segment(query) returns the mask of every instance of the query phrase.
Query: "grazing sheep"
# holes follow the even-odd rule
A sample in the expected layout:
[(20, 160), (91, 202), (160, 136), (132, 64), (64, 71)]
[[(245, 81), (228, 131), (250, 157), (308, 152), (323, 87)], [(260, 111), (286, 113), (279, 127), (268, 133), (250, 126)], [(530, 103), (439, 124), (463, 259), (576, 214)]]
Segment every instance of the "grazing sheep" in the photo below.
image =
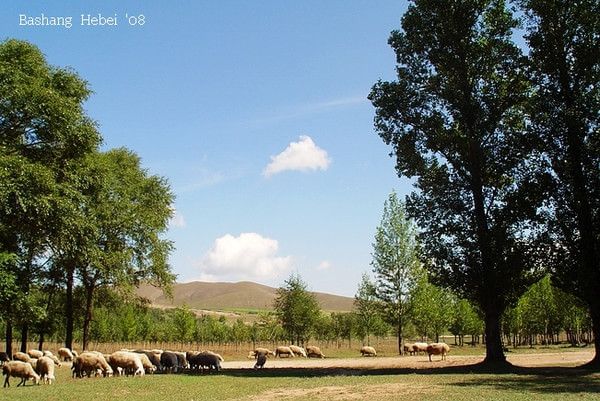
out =
[(143, 364), (141, 358), (141, 354), (125, 351), (116, 351), (110, 355), (109, 364), (115, 373), (119, 367), (127, 375), (131, 373), (135, 376), (137, 375), (144, 376), (145, 372)]
[(325, 356), (321, 351), (319, 347), (315, 346), (307, 346), (306, 349), (307, 357), (309, 358), (313, 357), (318, 358), (325, 358)]
[(174, 352), (177, 357), (177, 361), (178, 371), (179, 369), (183, 370), (189, 367), (188, 360), (187, 362), (186, 354), (183, 352), (178, 352), (176, 351)]
[(360, 350), (361, 355), (364, 356), (377, 356), (376, 349), (370, 346), (363, 346)]
[(177, 355), (173, 352), (169, 351), (165, 351), (161, 353), (160, 358), (160, 363), (162, 367), (163, 371), (175, 372), (177, 371), (178, 363), (178, 359)]
[(0, 366), (1, 366), (6, 362), (10, 361), (10, 359), (7, 353), (5, 352), (0, 352)]
[(55, 363), (50, 357), (46, 356), (41, 356), (37, 361), (36, 367), (35, 369), (44, 384), (52, 384), (52, 381), (56, 381), (54, 374), (54, 367)]
[(103, 376), (112, 376), (113, 371), (103, 354), (96, 352), (85, 351), (74, 359), (72, 367), (73, 373), (73, 377), (83, 377), (84, 372), (88, 377), (92, 377), (92, 373), (101, 372)]
[(297, 355), (301, 355), (301, 356), (306, 358), (307, 357), (306, 352), (303, 348), (295, 345), (290, 345), (289, 348)]
[(42, 351), (33, 349), (31, 349), (27, 351), (27, 353), (31, 359), (32, 358), (38, 359), (43, 356), (44, 356), (44, 353)]
[(157, 370), (157, 366), (154, 365), (146, 354), (142, 353), (136, 353), (140, 358), (143, 368), (146, 374), (152, 374)]
[(427, 351), (428, 344), (423, 342), (415, 342), (413, 345), (413, 353), (417, 355), (422, 352), (424, 353), (428, 352)]
[(40, 377), (29, 363), (21, 361), (9, 361), (2, 366), (3, 375), (7, 376), (4, 383), (4, 387), (10, 386), (9, 380), (10, 376), (22, 378), (20, 382), (17, 386), (18, 387), (25, 384), (28, 379), (33, 379), (35, 384), (39, 384)]
[(47, 351), (47, 350), (43, 352), (43, 356), (49, 357), (54, 363), (56, 365), (60, 367), (62, 365), (59, 359), (50, 351)]
[(286, 355), (286, 357), (295, 357), (294, 353), (293, 352), (290, 348), (291, 347), (283, 346), (278, 346), (275, 351), (276, 356), (278, 357), (282, 357), (282, 355)]
[(13, 356), (13, 360), (18, 361), (25, 362), (27, 363), (31, 359), (28, 354), (21, 352), (16, 352)]
[(75, 357), (73, 353), (69, 348), (63, 347), (64, 348), (59, 348), (57, 353), (58, 353), (59, 358), (62, 358), (63, 361), (73, 361), (74, 357)]
[(221, 370), (220, 360), (221, 362), (222, 358), (218, 354), (208, 351), (204, 351), (192, 356), (190, 359), (190, 365), (200, 368), (204, 370), (205, 367), (209, 369), (209, 371), (213, 369), (217, 371)]
[(26, 363), (28, 363), (32, 366), (34, 370), (37, 370), (37, 363), (38, 359), (36, 358), (30, 358), (28, 362)]
[(434, 355), (441, 355), (441, 360), (445, 360), (446, 359), (446, 355), (450, 352), (450, 347), (445, 343), (431, 343), (433, 344), (429, 344), (427, 348), (427, 352), (429, 356), (429, 361), (431, 362), (432, 361), (431, 356)]
[[(154, 366), (154, 371), (159, 370), (162, 368), (160, 361), (160, 354), (157, 354), (151, 351), (145, 350), (135, 350), (136, 353), (145, 355), (153, 366)], [(149, 373), (147, 369), (145, 368), (146, 369), (146, 373)], [(141, 361), (144, 363), (144, 360)]]
[(267, 359), (267, 354), (263, 353), (260, 353), (256, 355), (256, 362), (253, 368), (256, 369), (263, 369)]
[(262, 348), (258, 347), (260, 348), (255, 348), (254, 350), (249, 352), (248, 357), (249, 359), (256, 358), (260, 354), (271, 355), (276, 356), (275, 352), (270, 350), (266, 348)]

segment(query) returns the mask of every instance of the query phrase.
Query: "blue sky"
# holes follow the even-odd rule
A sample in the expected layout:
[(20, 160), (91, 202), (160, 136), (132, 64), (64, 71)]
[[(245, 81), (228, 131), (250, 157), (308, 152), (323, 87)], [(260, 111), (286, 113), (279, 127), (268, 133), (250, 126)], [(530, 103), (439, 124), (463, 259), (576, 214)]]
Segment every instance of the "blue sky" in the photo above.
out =
[[(99, 123), (105, 149), (124, 146), (138, 153), (149, 172), (166, 177), (176, 195), (176, 215), (167, 234), (177, 248), (169, 260), (179, 280), (235, 281), (248, 280), (274, 286), (280, 285), (293, 272), (298, 272), (311, 290), (354, 296), (362, 273), (369, 272), (375, 227), (379, 224), (384, 201), (392, 189), (404, 196), (411, 187), (396, 176), (390, 150), (373, 131), (374, 109), (365, 97), (377, 79), (393, 79), (395, 58), (386, 41), (391, 30), (398, 29), (406, 1), (176, 1), (3, 1), (0, 11), (0, 37), (29, 40), (43, 51), (51, 65), (71, 67), (88, 82), (94, 93), (86, 105), (87, 114)], [(21, 16), (38, 17), (72, 16), (73, 27), (19, 25)], [(118, 26), (80, 26), (80, 15), (116, 17)], [(144, 16), (144, 26), (130, 26), (124, 16)]]

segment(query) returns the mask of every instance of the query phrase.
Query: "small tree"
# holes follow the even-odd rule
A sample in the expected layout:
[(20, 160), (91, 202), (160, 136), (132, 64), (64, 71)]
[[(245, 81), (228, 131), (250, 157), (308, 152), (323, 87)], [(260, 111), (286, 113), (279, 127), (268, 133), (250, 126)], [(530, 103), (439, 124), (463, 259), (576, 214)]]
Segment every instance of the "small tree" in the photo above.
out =
[(447, 330), (452, 321), (453, 313), (450, 294), (445, 290), (430, 283), (424, 276), (415, 290), (413, 298), (412, 319), (418, 334), (425, 337), (435, 338), (435, 342), (439, 342), (439, 338), (442, 333)]
[(284, 330), (285, 330), (291, 342), (301, 344), (308, 340), (317, 319), (320, 314), (320, 307), (316, 298), (313, 294), (307, 291), (307, 287), (298, 274), (293, 274), (284, 282), (284, 286), (277, 289), (277, 294), (274, 303), (274, 307)]
[(376, 296), (382, 304), (384, 316), (389, 323), (397, 330), (398, 340), (398, 351), (401, 355), (403, 351), (403, 329), (408, 320), (411, 310), (411, 298), (419, 280), (423, 273), (417, 255), (417, 245), (414, 224), (407, 218), (404, 206), (398, 199), (396, 193), (392, 192), (384, 204), (383, 214), (380, 226), (376, 230), (372, 265), (376, 280)]
[(376, 287), (367, 274), (363, 274), (362, 279), (355, 297), (354, 304), (356, 319), (357, 331), (363, 340), (366, 336), (367, 341), (367, 345), (370, 345), (370, 337), (376, 324), (378, 324), (377, 320), (380, 319), (379, 312), (379, 302), (376, 295)]

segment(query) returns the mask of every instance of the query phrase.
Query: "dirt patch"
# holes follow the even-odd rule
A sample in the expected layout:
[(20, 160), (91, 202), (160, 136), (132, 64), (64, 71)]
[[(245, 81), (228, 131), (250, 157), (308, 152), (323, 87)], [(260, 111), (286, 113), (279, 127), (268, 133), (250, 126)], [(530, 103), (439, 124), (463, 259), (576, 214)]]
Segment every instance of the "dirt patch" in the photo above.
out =
[(389, 395), (398, 393), (407, 394), (417, 394), (434, 393), (442, 389), (437, 386), (421, 386), (412, 384), (400, 383), (391, 383), (387, 384), (358, 386), (326, 386), (307, 389), (283, 389), (268, 391), (250, 398), (248, 400), (255, 401), (295, 400), (299, 398), (304, 398), (312, 400), (330, 400), (334, 401), (351, 400), (363, 400), (368, 399), (371, 401), (384, 400), (389, 399)]
[[(442, 361), (436, 356), (432, 357), (433, 361), (429, 362), (428, 356), (419, 356), (359, 358), (341, 358), (319, 359), (289, 358), (284, 359), (276, 358), (269, 358), (264, 369), (282, 368), (325, 369), (329, 370), (342, 369), (366, 369), (426, 369), (474, 365), (483, 361), (484, 356), (448, 356), (446, 360)], [(529, 367), (572, 367), (582, 365), (591, 360), (594, 355), (594, 349), (580, 351), (549, 353), (537, 353), (514, 355), (508, 355), (508, 361), (516, 366)], [(224, 362), (222, 365), (224, 369), (237, 369), (252, 368), (255, 362), (253, 359), (246, 361), (236, 361)]]

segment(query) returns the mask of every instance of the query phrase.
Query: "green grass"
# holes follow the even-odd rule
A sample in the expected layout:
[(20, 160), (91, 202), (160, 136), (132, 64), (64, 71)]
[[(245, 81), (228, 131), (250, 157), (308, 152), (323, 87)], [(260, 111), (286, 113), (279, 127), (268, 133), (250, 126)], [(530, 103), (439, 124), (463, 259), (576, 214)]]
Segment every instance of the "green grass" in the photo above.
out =
[(45, 385), (36, 386), (29, 384), (23, 388), (17, 388), (18, 379), (11, 379), (12, 388), (0, 389), (0, 400), (55, 401), (106, 400), (149, 401), (170, 400), (174, 401), (209, 400), (246, 400), (254, 396), (258, 400), (327, 400), (366, 399), (370, 401), (397, 400), (407, 401), (418, 400), (453, 401), (490, 400), (600, 400), (600, 375), (581, 370), (565, 368), (523, 369), (512, 369), (507, 373), (470, 373), (465, 367), (440, 368), (417, 372), (399, 369), (354, 370), (350, 369), (266, 369), (259, 371), (244, 369), (226, 370), (218, 374), (159, 374), (133, 378), (129, 377), (81, 379), (71, 379), (68, 367), (64, 366), (57, 370), (57, 382), (51, 386)]

